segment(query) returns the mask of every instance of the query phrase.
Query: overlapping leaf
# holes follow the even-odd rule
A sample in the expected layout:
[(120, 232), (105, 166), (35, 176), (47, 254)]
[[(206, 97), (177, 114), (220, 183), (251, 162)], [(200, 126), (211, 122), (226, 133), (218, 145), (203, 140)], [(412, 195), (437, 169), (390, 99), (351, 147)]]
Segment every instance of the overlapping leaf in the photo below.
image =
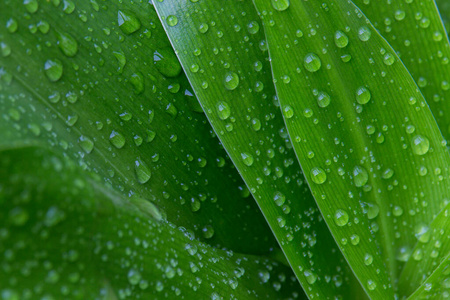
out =
[(353, 275), (348, 269), (321, 217), (308, 189), (294, 155), (291, 144), (280, 113), (271, 76), (263, 30), (255, 9), (251, 1), (228, 2), (224, 6), (222, 2), (208, 1), (155, 1), (154, 4), (190, 82), (209, 120), (258, 203), (280, 244), (300, 282), (310, 298), (327, 299), (340, 295), (344, 298), (362, 297), (359, 285), (354, 283)]
[(353, 0), (353, 2), (357, 5), (395, 50), (415, 80), (429, 105), (444, 137), (448, 140), (450, 136), (450, 48), (448, 37), (436, 6), (435, 1), (423, 0), (406, 1), (402, 0), (382, 1)]
[(152, 201), (166, 213), (169, 221), (195, 232), (197, 237), (212, 244), (247, 253), (268, 253), (276, 244), (269, 229), (244, 184), (215, 137), (184, 75), (151, 4), (114, 1), (30, 1), (20, 2), (9, 0), (0, 2), (0, 77), (1, 145), (9, 145), (18, 140), (48, 145), (78, 161), (83, 168), (96, 172), (106, 183), (126, 195), (138, 195)]
[(269, 1), (254, 0), (264, 21), (277, 92), (286, 123), (298, 158), (305, 172), (312, 191), (324, 217), (346, 258), (367, 292), (373, 299), (391, 299), (395, 296), (398, 274), (403, 262), (407, 260), (412, 249), (423, 233), (422, 229), (444, 206), (449, 196), (449, 156), (438, 127), (423, 97), (409, 73), (390, 46), (352, 3), (343, 1), (329, 1), (326, 5), (318, 2), (291, 2), (289, 6), (271, 5)]
[(286, 298), (302, 298), (295, 277), (286, 266), (262, 257), (235, 254), (231, 251), (218, 250), (194, 239), (192, 234), (163, 220), (157, 209), (147, 201), (139, 198), (125, 198), (110, 189), (102, 187), (102, 183), (94, 180), (68, 159), (39, 148), (26, 147), (0, 150), (0, 242), (2, 253), (0, 280), (0, 294), (2, 299), (169, 299), (179, 298), (226, 299), (261, 298), (265, 299)]

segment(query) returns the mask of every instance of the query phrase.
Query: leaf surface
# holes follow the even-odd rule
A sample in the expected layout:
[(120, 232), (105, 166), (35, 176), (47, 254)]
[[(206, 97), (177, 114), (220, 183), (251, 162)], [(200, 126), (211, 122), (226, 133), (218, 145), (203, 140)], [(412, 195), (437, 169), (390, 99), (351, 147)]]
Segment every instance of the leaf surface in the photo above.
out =
[(394, 51), (356, 7), (351, 2), (331, 1), (327, 3), (290, 1), (290, 6), (283, 10), (276, 10), (269, 1), (254, 0), (264, 22), (275, 83), (284, 118), (296, 152), (316, 201), (328, 225), (350, 265), (367, 292), (374, 299), (389, 299), (394, 297), (399, 272), (417, 240), (415, 230), (422, 224), (428, 224), (446, 203), (449, 195), (449, 157), (439, 129), (421, 93)]
[(156, 9), (192, 86), (211, 124), (253, 195), (271, 227), (289, 262), (306, 292), (310, 298), (331, 299), (339, 295), (345, 299), (353, 297), (364, 297), (336, 246), (304, 181), (303, 175), (297, 162), (279, 110), (271, 75), (262, 26), (251, 1), (227, 2), (226, 6), (221, 1), (153, 1)]
[(0, 294), (3, 299), (170, 299), (178, 298), (227, 299), (260, 298), (265, 299), (302, 298), (295, 277), (285, 265), (263, 257), (237, 254), (232, 251), (219, 250), (196, 240), (191, 233), (162, 219), (159, 210), (147, 201), (137, 197), (125, 197), (104, 186), (101, 178), (94, 179), (67, 158), (44, 149), (33, 147), (18, 147), (0, 151), (0, 243), (2, 250), (0, 281)]
[(353, 2), (357, 5), (394, 49), (415, 80), (429, 105), (444, 137), (449, 141), (450, 135), (450, 47), (448, 38), (436, 5), (435, 1), (423, 0), (405, 1), (401, 0), (383, 1), (354, 0)]
[(32, 1), (20, 2), (8, 0), (0, 2), (0, 45), (2, 50), (0, 58), (0, 87), (1, 135), (0, 144), (5, 145), (26, 141), (32, 144), (49, 145), (59, 153), (64, 153), (79, 163), (84, 168), (98, 174), (105, 183), (124, 195), (138, 195), (153, 202), (166, 214), (168, 220), (195, 233), (198, 238), (211, 244), (246, 253), (269, 253), (277, 245), (265, 221), (242, 180), (214, 135), (184, 75), (152, 5), (145, 3), (114, 1)]

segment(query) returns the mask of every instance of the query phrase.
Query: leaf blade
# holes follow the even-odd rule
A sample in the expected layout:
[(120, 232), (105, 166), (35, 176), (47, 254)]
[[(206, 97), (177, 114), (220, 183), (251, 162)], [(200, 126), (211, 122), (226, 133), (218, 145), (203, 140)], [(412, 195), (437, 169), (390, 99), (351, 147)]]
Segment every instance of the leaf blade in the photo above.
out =
[[(320, 216), (306, 186), (302, 184), (303, 178), (289, 145), (279, 109), (269, 101), (275, 94), (268, 66), (265, 41), (252, 3), (248, 1), (221, 7), (219, 3), (176, 1), (153, 1), (156, 9), (197, 96), (208, 118), (234, 163), (249, 187), (270, 225), (294, 271), (309, 297), (331, 298), (340, 293), (344, 298), (362, 294), (359, 285), (354, 283), (354, 278), (339, 253), (335, 251), (335, 244)], [(304, 228), (303, 238), (295, 233), (301, 221), (306, 216), (310, 224), (318, 229)], [(338, 268), (342, 268), (337, 277), (345, 280), (342, 284), (327, 284), (328, 279)], [(293, 213), (299, 214), (300, 218), (294, 217)], [(262, 51), (257, 49), (258, 44)]]
[[(283, 11), (277, 11), (267, 1), (255, 0), (256, 5), (264, 21), (277, 93), (289, 133), (295, 141), (294, 148), (300, 163), (306, 172), (310, 172), (307, 180), (324, 217), (346, 258), (367, 292), (373, 298), (390, 298), (394, 295), (403, 257), (399, 255), (403, 249), (410, 251), (416, 241), (411, 227), (421, 222), (429, 223), (444, 205), (448, 192), (448, 180), (441, 181), (431, 173), (426, 177), (421, 176), (420, 165), (431, 171), (439, 167), (439, 172), (448, 173), (447, 162), (449, 158), (445, 147), (441, 145), (442, 137), (430, 111), (405, 67), (399, 62), (392, 49), (351, 2), (333, 1), (322, 7), (319, 3), (301, 2), (291, 2), (289, 8)], [(419, 207), (410, 200), (422, 193), (429, 195), (426, 208)], [(353, 238), (350, 233), (359, 236), (355, 245), (350, 242)], [(414, 217), (405, 212), (414, 210)], [(434, 150), (428, 153), (430, 145)]]

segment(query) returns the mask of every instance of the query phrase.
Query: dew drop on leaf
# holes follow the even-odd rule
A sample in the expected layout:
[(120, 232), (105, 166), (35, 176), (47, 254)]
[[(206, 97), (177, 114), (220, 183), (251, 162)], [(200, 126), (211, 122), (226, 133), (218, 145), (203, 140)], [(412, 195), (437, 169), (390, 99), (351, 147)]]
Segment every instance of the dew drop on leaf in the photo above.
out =
[(61, 77), (63, 73), (63, 66), (61, 61), (57, 59), (50, 59), (45, 62), (44, 69), (47, 77), (50, 81), (54, 82), (58, 81)]
[(337, 209), (334, 215), (334, 220), (336, 225), (341, 227), (346, 225), (348, 223), (349, 219), (348, 213), (345, 210), (341, 209)]
[(233, 90), (237, 88), (239, 84), (239, 77), (237, 73), (233, 72), (227, 72), (224, 78), (224, 84), (226, 89), (229, 90)]
[(146, 163), (141, 160), (142, 159), (138, 157), (135, 161), (135, 162), (134, 166), (137, 179), (140, 184), (144, 184), (149, 181), (149, 180), (151, 177), (151, 172)]
[(304, 67), (310, 72), (314, 72), (318, 71), (321, 67), (321, 59), (314, 53), (309, 53), (305, 56), (304, 61)]
[(366, 87), (362, 86), (356, 90), (356, 101), (360, 104), (365, 104), (369, 102), (371, 98), (371, 94), (369, 90)]
[(322, 168), (317, 167), (313, 167), (310, 172), (312, 181), (317, 184), (322, 184), (326, 181), (327, 177), (327, 176), (325, 172)]
[(229, 106), (226, 102), (220, 101), (216, 104), (216, 109), (218, 116), (221, 120), (225, 120), (229, 118), (231, 113), (231, 110)]
[(358, 29), (358, 36), (361, 41), (367, 41), (369, 40), (371, 36), (371, 32), (369, 28), (367, 26), (363, 26)]
[(126, 10), (119, 10), (118, 13), (118, 24), (120, 29), (126, 34), (130, 34), (134, 32), (135, 32), (141, 28), (141, 23), (139, 19), (137, 18), (133, 12)]
[(361, 187), (365, 185), (367, 183), (369, 176), (367, 171), (364, 167), (360, 166), (355, 166), (353, 170), (353, 180), (356, 187)]
[(418, 135), (414, 136), (411, 142), (412, 149), (414, 154), (419, 155), (425, 155), (429, 150), (430, 144), (429, 140), (425, 137), (421, 135)]
[(271, 0), (272, 7), (276, 10), (279, 11), (283, 11), (289, 8), (290, 4), (290, 0)]
[(346, 34), (343, 32), (339, 30), (337, 32), (336, 30), (334, 37), (335, 43), (337, 47), (342, 48), (346, 47), (348, 44), (349, 40)]

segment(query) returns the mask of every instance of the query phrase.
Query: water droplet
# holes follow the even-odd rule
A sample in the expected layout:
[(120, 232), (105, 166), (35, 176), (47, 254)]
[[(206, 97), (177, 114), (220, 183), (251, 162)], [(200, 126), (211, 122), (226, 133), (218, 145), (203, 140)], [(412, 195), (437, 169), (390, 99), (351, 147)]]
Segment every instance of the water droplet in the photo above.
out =
[(349, 219), (348, 213), (345, 210), (341, 209), (337, 209), (334, 215), (334, 220), (336, 225), (341, 227), (346, 225), (348, 223)]
[(39, 6), (39, 2), (38, 4), (37, 0), (24, 0), (23, 3), (25, 6), (25, 7), (29, 13), (34, 13), (38, 10)]
[(384, 179), (389, 179), (394, 175), (394, 171), (392, 169), (389, 168), (385, 169), (385, 172), (384, 170), (381, 176)]
[(136, 72), (131, 75), (129, 80), (134, 89), (135, 94), (141, 94), (144, 90), (145, 89), (144, 82), (144, 77), (142, 73), (140, 72)]
[(213, 237), (214, 233), (214, 229), (211, 225), (207, 225), (203, 227), (202, 232), (203, 236), (205, 239), (209, 239)]
[(367, 266), (372, 264), (373, 260), (373, 256), (371, 254), (367, 253), (366, 253), (364, 257), (364, 264), (367, 265)]
[(415, 136), (414, 136), (411, 142), (412, 149), (414, 154), (418, 155), (422, 155), (426, 154), (429, 150), (430, 144), (429, 140), (425, 137), (421, 135), (417, 135)]
[(8, 32), (13, 33), (17, 31), (18, 27), (18, 23), (16, 19), (12, 18), (10, 18), (6, 23), (6, 27), (8, 31)]
[(327, 176), (325, 172), (322, 168), (317, 167), (313, 167), (310, 172), (312, 181), (317, 184), (322, 184), (326, 181), (327, 177)]
[(243, 161), (246, 166), (252, 166), (254, 162), (254, 159), (252, 155), (248, 153), (244, 152), (245, 153), (241, 153), (241, 157)]
[(168, 48), (164, 48), (158, 50), (153, 53), (154, 64), (160, 73), (165, 76), (170, 77), (176, 77), (181, 73), (182, 69), (181, 65), (178, 60), (172, 49)]
[(358, 29), (358, 36), (361, 41), (367, 41), (369, 40), (371, 36), (371, 32), (369, 28), (367, 26), (363, 26)]
[(69, 57), (72, 57), (76, 55), (78, 51), (78, 44), (77, 42), (70, 34), (62, 32), (57, 32), (56, 35), (58, 40), (57, 43), (60, 49), (63, 53), (64, 54)]
[(366, 87), (362, 86), (356, 90), (356, 101), (360, 104), (365, 104), (369, 102), (371, 98), (371, 94), (369, 90)]
[(220, 101), (216, 103), (216, 110), (218, 115), (221, 120), (225, 120), (229, 118), (231, 113), (231, 110), (229, 106), (226, 102)]
[(178, 18), (174, 15), (169, 15), (167, 18), (167, 24), (172, 27), (177, 25), (178, 23)]
[(113, 130), (110, 135), (109, 139), (113, 146), (114, 146), (118, 149), (121, 149), (125, 144), (125, 139), (123, 135), (118, 132), (114, 130)]
[(237, 73), (233, 72), (227, 72), (224, 78), (224, 84), (226, 89), (229, 90), (233, 90), (237, 88), (239, 84), (239, 77)]
[(368, 219), (373, 219), (377, 217), (379, 213), (380, 210), (378, 205), (373, 203), (367, 203), (367, 215)]
[(353, 170), (353, 180), (356, 187), (361, 187), (365, 185), (368, 181), (369, 177), (367, 170), (364, 167), (360, 166), (355, 166)]
[(140, 184), (144, 184), (149, 181), (149, 180), (151, 177), (151, 172), (147, 165), (144, 161), (143, 162), (139, 156), (135, 161), (135, 171), (137, 179)]
[(75, 9), (75, 4), (70, 0), (64, 0), (63, 3), (63, 11), (67, 14), (71, 14)]
[(272, 6), (275, 10), (279, 11), (283, 11), (289, 8), (290, 4), (290, 0), (271, 0)]
[(54, 82), (58, 81), (61, 77), (63, 73), (63, 66), (61, 61), (57, 59), (50, 59), (45, 62), (44, 69), (47, 77), (50, 81)]
[(415, 235), (419, 242), (423, 243), (427, 243), (430, 240), (431, 236), (431, 231), (430, 231), (428, 226), (424, 224), (420, 223), (422, 224), (417, 224), (414, 229), (414, 231)]
[(259, 26), (258, 22), (254, 21), (251, 21), (251, 22), (247, 24), (247, 29), (250, 34), (256, 34), (259, 30), (260, 26)]
[(253, 118), (251, 122), (253, 124), (251, 125), (253, 130), (255, 131), (259, 131), (261, 128), (261, 121), (259, 119), (255, 118)]
[(198, 26), (200, 27), (198, 28), (200, 33), (206, 33), (208, 31), (209, 27), (210, 26), (206, 23), (202, 23)]
[(360, 238), (357, 234), (353, 234), (352, 236), (351, 234), (350, 240), (353, 246), (354, 244), (355, 246), (359, 244), (360, 240)]
[(309, 284), (313, 284), (315, 283), (317, 279), (317, 275), (313, 272), (310, 270), (305, 270), (303, 273), (306, 279)]
[(276, 192), (275, 193), (273, 199), (276, 205), (278, 206), (282, 206), (285, 202), (286, 198), (284, 194), (278, 191)]
[(329, 94), (325, 92), (321, 91), (320, 91), (317, 96), (317, 100), (318, 106), (323, 108), (327, 107), (330, 103), (331, 102), (331, 98)]
[(137, 285), (140, 281), (142, 278), (142, 276), (140, 272), (134, 269), (131, 269), (128, 273), (128, 280), (131, 285)]
[(369, 290), (373, 290), (377, 287), (376, 282), (370, 279), (368, 280), (367, 281), (367, 287)]
[(80, 136), (80, 139), (79, 137), (78, 142), (81, 148), (87, 153), (91, 153), (94, 147), (94, 142), (89, 138), (85, 136)]
[(135, 32), (141, 28), (141, 23), (139, 19), (137, 18), (133, 12), (126, 10), (119, 10), (118, 13), (118, 24), (120, 29), (126, 34), (130, 34), (134, 32)]
[(337, 32), (336, 30), (334, 37), (335, 43), (337, 47), (342, 48), (346, 47), (348, 44), (349, 40), (346, 34), (343, 32), (339, 30)]
[(314, 53), (309, 53), (305, 56), (304, 61), (304, 67), (310, 72), (314, 72), (318, 71), (321, 67), (321, 61), (319, 57)]
[(383, 61), (386, 65), (390, 66), (391, 65), (395, 62), (395, 56), (389, 53), (386, 53), (384, 56)]
[(284, 116), (288, 119), (292, 118), (294, 114), (294, 111), (292, 107), (288, 105), (286, 105), (283, 109)]

